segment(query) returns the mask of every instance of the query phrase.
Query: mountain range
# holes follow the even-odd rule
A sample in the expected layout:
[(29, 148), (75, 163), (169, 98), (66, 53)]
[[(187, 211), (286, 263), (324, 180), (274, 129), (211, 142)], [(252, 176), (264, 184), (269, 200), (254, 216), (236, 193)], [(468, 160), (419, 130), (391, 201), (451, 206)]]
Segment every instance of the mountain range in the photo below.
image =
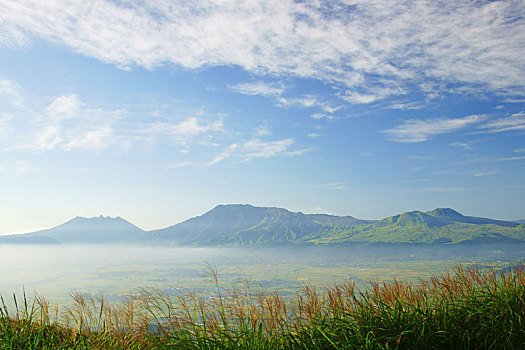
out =
[(465, 216), (450, 208), (439, 208), (428, 212), (412, 211), (378, 220), (362, 220), (349, 216), (338, 216), (323, 214), (305, 214), (272, 207), (257, 207), (249, 205), (233, 204), (218, 206), (202, 215), (162, 229), (145, 231), (119, 217), (113, 218), (103, 216), (91, 218), (77, 217), (53, 228), (25, 234), (0, 236), (0, 243), (30, 243), (35, 244), (50, 243), (89, 243), (93, 244), (110, 243), (130, 243), (187, 246), (259, 246), (297, 244), (343, 245), (361, 242), (372, 243), (429, 243), (508, 242), (525, 243), (525, 224), (521, 223), (468, 216)]

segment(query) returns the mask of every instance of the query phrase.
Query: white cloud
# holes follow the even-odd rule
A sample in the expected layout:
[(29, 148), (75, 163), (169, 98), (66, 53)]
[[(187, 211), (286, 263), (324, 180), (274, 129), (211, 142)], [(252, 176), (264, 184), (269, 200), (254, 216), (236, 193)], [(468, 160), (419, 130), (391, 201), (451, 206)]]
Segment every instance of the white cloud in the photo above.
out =
[(76, 94), (58, 96), (45, 108), (43, 112), (30, 110), (24, 111), (25, 118), (18, 118), (18, 131), (23, 129), (24, 133), (18, 133), (15, 138), (10, 139), (12, 146), (6, 149), (30, 149), (38, 151), (63, 150), (61, 151), (82, 150), (100, 152), (109, 147), (116, 140), (113, 127), (125, 111), (121, 110), (106, 110), (90, 106), (82, 101)]
[(223, 131), (223, 122), (221, 117), (211, 120), (211, 121), (204, 117), (198, 117), (195, 116), (176, 121), (161, 121), (150, 124), (144, 127), (140, 132), (141, 134), (145, 135), (146, 140), (151, 144), (155, 144), (161, 140), (163, 136), (167, 136), (172, 141), (182, 146), (185, 151), (189, 152), (189, 143), (200, 140), (198, 143), (204, 146), (215, 145), (208, 140), (202, 140), (203, 137), (209, 136), (213, 133)]
[(415, 110), (422, 109), (423, 107), (423, 105), (419, 103), (405, 103), (397, 102), (399, 103), (394, 103), (388, 106), (387, 108), (393, 109), (406, 110)]
[(180, 168), (188, 166), (192, 164), (192, 162), (188, 161), (182, 161), (178, 162), (174, 162), (168, 165), (167, 169), (173, 169)]
[(421, 191), (426, 192), (463, 192), (472, 190), (470, 188), (456, 187), (429, 187), (421, 189)]
[(478, 122), (484, 119), (484, 116), (478, 115), (473, 115), (461, 118), (421, 120), (411, 119), (405, 120), (403, 124), (393, 128), (382, 131), (384, 132), (390, 140), (405, 143), (416, 143), (426, 141), (436, 135), (447, 133), (461, 129)]
[(113, 135), (113, 129), (109, 126), (106, 126), (98, 128), (92, 130), (86, 131), (80, 135), (72, 139), (63, 146), (64, 150), (69, 151), (76, 149), (83, 150), (89, 150), (99, 152), (107, 148), (112, 139)]
[(513, 161), (521, 160), (525, 160), (525, 156), (519, 156), (515, 157), (511, 157), (501, 158), (494, 159), (494, 161), (502, 162)]
[(50, 150), (54, 148), (62, 141), (60, 134), (59, 128), (55, 125), (49, 125), (43, 129), (41, 133), (37, 136), (35, 146), (37, 149), (44, 150)]
[(0, 80), (0, 104), (4, 107), (12, 107), (19, 108), (22, 104), (22, 98), (20, 90), (21, 90), (20, 86), (14, 81), (10, 80)]
[(320, 133), (311, 133), (307, 134), (308, 137), (312, 137), (313, 138), (322, 136), (322, 134)]
[(523, 112), (516, 113), (508, 117), (498, 119), (491, 122), (485, 124), (479, 127), (481, 129), (486, 129), (490, 132), (499, 132), (515, 130), (525, 130), (525, 112), (521, 111)]
[(466, 150), (471, 150), (476, 148), (472, 146), (471, 143), (467, 142), (453, 142), (455, 143), (451, 143), (450, 146), (462, 148)]
[(70, 95), (65, 95), (57, 97), (53, 101), (46, 109), (47, 114), (52, 118), (59, 121), (65, 119), (83, 118), (82, 113), (79, 113), (84, 104), (74, 93)]
[(1, 115), (0, 113), (0, 141), (5, 135), (9, 134), (10, 130), (11, 130), (10, 123), (13, 118), (13, 116), (9, 114), (5, 114)]
[(291, 98), (289, 97), (282, 97), (278, 98), (278, 106), (282, 107), (293, 106), (300, 106), (306, 108), (317, 107), (321, 109), (326, 112), (331, 114), (337, 111), (340, 107), (335, 107), (331, 105), (327, 102), (318, 100), (318, 98), (312, 95), (306, 95), (308, 96), (296, 97)]
[(282, 153), (288, 149), (294, 142), (290, 139), (286, 139), (274, 141), (263, 141), (257, 138), (254, 138), (244, 143), (240, 149), (243, 154), (243, 159), (246, 161), (250, 160), (254, 158), (270, 158)]
[(311, 150), (309, 149), (288, 150), (293, 145), (293, 140), (289, 139), (276, 140), (272, 141), (264, 141), (258, 138), (253, 138), (241, 143), (235, 143), (230, 145), (222, 152), (216, 156), (209, 162), (203, 165), (212, 165), (228, 158), (237, 158), (244, 162), (250, 161), (256, 158), (271, 158), (281, 156), (299, 156)]
[(283, 86), (269, 83), (261, 82), (255, 82), (253, 83), (242, 83), (232, 86), (227, 86), (231, 89), (237, 92), (248, 95), (276, 96), (281, 95), (285, 90)]
[[(391, 86), (392, 87), (384, 86), (369, 86), (367, 91), (363, 93), (351, 90), (346, 91), (344, 95), (341, 96), (341, 98), (353, 104), (367, 104), (395, 95), (402, 95), (406, 93), (406, 91), (399, 87)], [(395, 85), (391, 83), (390, 85)]]
[(508, 103), (525, 103), (525, 99), (515, 98), (509, 98), (504, 100), (503, 101), (503, 102)]
[(188, 68), (194, 68), (221, 65), (238, 66), (256, 74), (287, 75), (316, 79), (346, 85), (349, 89), (348, 99), (352, 102), (367, 103), (384, 96), (366, 92), (366, 87), (395, 83), (405, 87), (431, 80), (467, 87), (457, 90), (497, 91), (525, 96), (525, 67), (523, 63), (525, 48), (525, 4), (521, 1), (403, 1), (375, 0), (297, 2), (289, 0), (245, 1), (241, 0), (215, 1), (175, 1), (167, 0), (124, 2), (94, 0), (85, 2), (53, 0), (0, 1), (0, 45), (8, 47), (25, 45), (34, 37), (70, 47), (77, 52), (122, 67), (142, 66), (149, 69), (169, 63)]
[(151, 125), (151, 130), (158, 133), (163, 133), (174, 136), (179, 137), (189, 137), (204, 133), (208, 131), (218, 131), (222, 130), (223, 125), (222, 120), (218, 120), (210, 123), (203, 123), (196, 117), (190, 117), (175, 123), (159, 122)]
[(475, 177), (479, 177), (486, 176), (495, 175), (499, 173), (496, 171), (486, 171), (484, 172), (479, 172), (474, 174)]
[(304, 154), (313, 150), (313, 148), (302, 148), (304, 149), (300, 149), (291, 151), (284, 152), (283, 154), (287, 156), (298, 156)]
[(239, 147), (239, 145), (237, 144), (231, 144), (222, 152), (216, 156), (209, 162), (208, 162), (203, 165), (212, 165), (220, 162), (225, 159), (230, 158)]
[(341, 182), (337, 182), (327, 183), (316, 186), (315, 187), (315, 188), (319, 188), (335, 190), (341, 190), (346, 189), (348, 182), (349, 181), (345, 181)]
[(257, 136), (255, 137), (270, 135), (271, 133), (266, 125), (264, 125), (255, 129), (254, 136)]
[(37, 172), (41, 171), (41, 169), (31, 164), (26, 161), (17, 161), (14, 166), (13, 170), (15, 174), (20, 174), (33, 172)]
[(321, 113), (314, 113), (310, 115), (313, 119), (333, 119), (336, 118), (332, 115), (329, 115)]

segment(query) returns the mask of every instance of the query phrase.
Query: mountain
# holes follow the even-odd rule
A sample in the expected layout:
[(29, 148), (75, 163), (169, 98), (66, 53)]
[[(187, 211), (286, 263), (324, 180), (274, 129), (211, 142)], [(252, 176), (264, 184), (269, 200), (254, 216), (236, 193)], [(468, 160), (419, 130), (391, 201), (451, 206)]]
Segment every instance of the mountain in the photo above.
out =
[(103, 216), (91, 218), (77, 217), (59, 226), (49, 229), (22, 235), (0, 236), (0, 243), (133, 243), (190, 246), (270, 246), (293, 244), (354, 244), (359, 242), (374, 243), (426, 243), (525, 242), (525, 224), (514, 222), (467, 216), (449, 208), (438, 208), (427, 212), (413, 211), (392, 216), (379, 220), (362, 220), (349, 216), (337, 216), (322, 214), (304, 214), (279, 208), (234, 204), (232, 205), (219, 205), (204, 214), (166, 228), (146, 232), (120, 217), (112, 218)]
[[(56, 227), (35, 232), (16, 236), (19, 239), (34, 239), (37, 237), (43, 237), (61, 243), (90, 243), (94, 244), (99, 243), (124, 242), (135, 242), (144, 240), (146, 232), (120, 217), (113, 218), (109, 217), (100, 216), (90, 218), (80, 217), (76, 217)], [(14, 235), (9, 237), (15, 237)]]
[(157, 241), (165, 241), (183, 245), (243, 245), (276, 244), (295, 242), (305, 242), (309, 239), (340, 229), (345, 229), (370, 223), (370, 221), (360, 220), (350, 216), (341, 217), (323, 214), (304, 214), (300, 212), (295, 213), (281, 208), (255, 207), (250, 205), (238, 205), (219, 205), (205, 214), (166, 228), (150, 232), (150, 237)]
[(392, 216), (378, 221), (368, 220), (360, 220), (350, 216), (342, 217), (320, 214), (307, 214), (291, 212), (285, 209), (257, 207), (249, 205), (220, 205), (204, 214), (167, 228), (149, 232), (150, 238), (155, 241), (171, 244), (195, 246), (237, 246), (299, 244), (346, 244), (360, 242), (421, 243), (451, 243), (489, 241), (508, 242), (525, 241), (525, 226), (512, 222), (467, 216), (449, 208), (438, 208), (428, 212), (414, 211)]
[(488, 241), (508, 242), (525, 241), (525, 226), (517, 223), (469, 216), (465, 216), (450, 208), (438, 208), (428, 212), (414, 211), (392, 216), (367, 225), (343, 232), (338, 235), (328, 235), (315, 241), (315, 243), (322, 243), (326, 244), (333, 243), (360, 242), (425, 243), (460, 243)]

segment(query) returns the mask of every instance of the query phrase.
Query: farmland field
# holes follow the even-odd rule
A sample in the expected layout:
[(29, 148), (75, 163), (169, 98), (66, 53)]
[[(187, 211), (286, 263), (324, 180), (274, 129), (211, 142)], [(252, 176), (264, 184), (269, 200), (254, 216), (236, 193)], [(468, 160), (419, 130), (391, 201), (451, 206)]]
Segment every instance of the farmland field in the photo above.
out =
[(396, 278), (412, 281), (442, 272), (456, 262), (501, 266), (518, 261), (525, 257), (525, 245), (494, 244), (460, 245), (356, 245), (345, 247), (314, 247), (267, 249), (199, 248), (177, 248), (171, 247), (78, 245), (42, 246), (0, 245), (0, 267), (3, 272), (0, 278), (0, 293), (5, 296), (26, 291), (30, 296), (35, 292), (61, 304), (68, 303), (70, 292), (79, 291), (95, 294), (101, 293), (114, 301), (135, 293), (141, 287), (157, 287), (168, 293), (176, 293), (185, 287), (202, 293), (210, 288), (210, 281), (205, 277), (206, 265), (214, 266), (218, 270), (220, 283), (225, 286), (244, 278), (249, 279), (255, 288), (279, 291), (284, 297), (294, 295), (301, 285), (308, 284), (322, 286), (350, 279), (355, 280), (358, 286), (366, 286), (372, 281), (382, 281)]

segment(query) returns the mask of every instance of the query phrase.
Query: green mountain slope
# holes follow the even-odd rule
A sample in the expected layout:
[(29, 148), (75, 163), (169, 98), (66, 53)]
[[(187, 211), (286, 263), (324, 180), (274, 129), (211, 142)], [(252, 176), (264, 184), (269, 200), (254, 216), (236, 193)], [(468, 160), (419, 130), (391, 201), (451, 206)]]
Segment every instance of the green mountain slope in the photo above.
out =
[(355, 242), (427, 243), (451, 243), (485, 241), (525, 241), (525, 226), (512, 222), (465, 216), (450, 208), (440, 208), (427, 212), (413, 211), (389, 217), (378, 221), (362, 220), (351, 217), (340, 217), (328, 215), (295, 213), (279, 208), (264, 208), (247, 205), (220, 205), (203, 215), (164, 229), (150, 232), (151, 239), (160, 242), (169, 242), (173, 244), (197, 246), (221, 246), (270, 245), (288, 243), (298, 244), (302, 243), (319, 244), (341, 244)]
[(435, 243), (451, 243), (485, 241), (511, 241), (516, 240), (525, 241), (525, 226), (513, 222), (466, 216), (448, 208), (440, 208), (427, 212), (413, 211), (389, 217), (374, 223), (336, 234), (329, 234), (311, 242), (328, 244), (360, 241), (358, 242)]
[(150, 237), (157, 241), (167, 241), (178, 244), (187, 245), (246, 245), (269, 244), (296, 242), (305, 242), (310, 239), (335, 231), (368, 224), (370, 221), (356, 219), (350, 216), (342, 217), (320, 214), (312, 214), (294, 213), (285, 209), (277, 208), (256, 207), (249, 205), (220, 205), (203, 215), (166, 228), (150, 232)]

